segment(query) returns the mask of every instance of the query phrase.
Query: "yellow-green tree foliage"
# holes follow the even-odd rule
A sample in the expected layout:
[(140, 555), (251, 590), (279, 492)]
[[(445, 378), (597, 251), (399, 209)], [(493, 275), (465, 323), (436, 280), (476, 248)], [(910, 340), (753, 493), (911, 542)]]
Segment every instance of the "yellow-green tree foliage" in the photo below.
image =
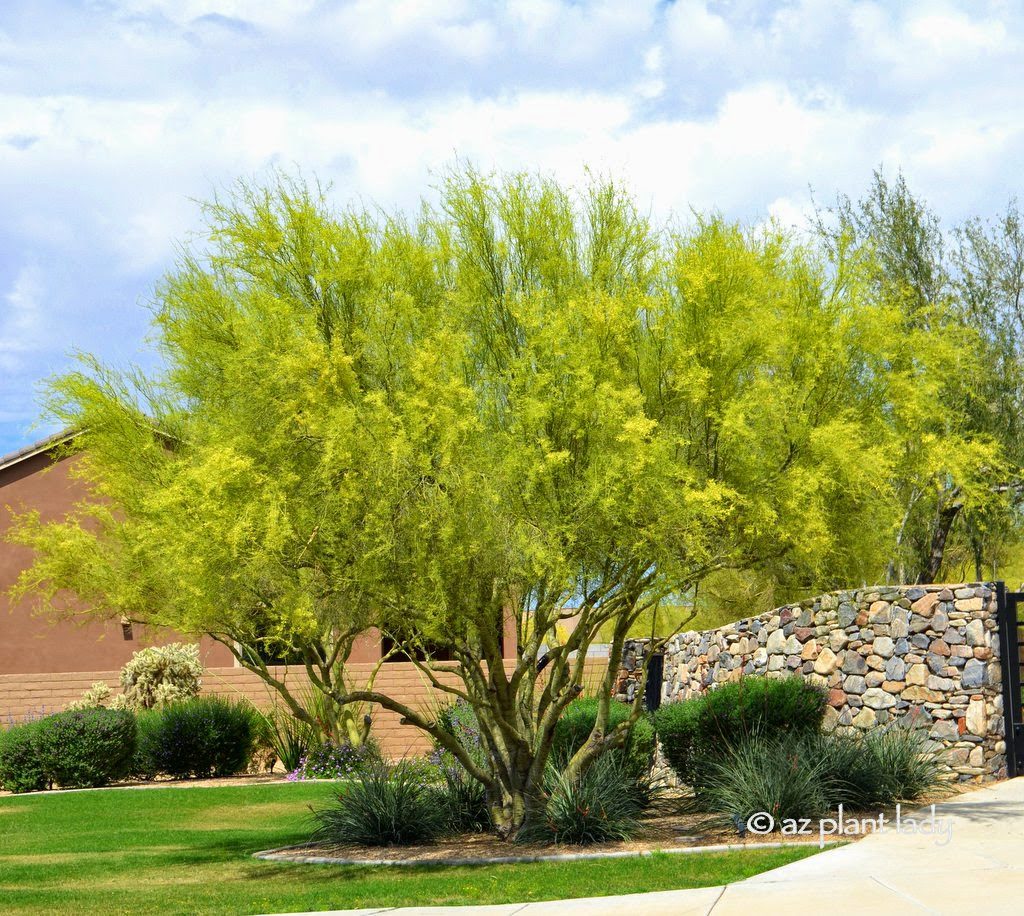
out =
[(1006, 534), (1014, 531), (1014, 502), (1019, 506), (1021, 372), (1018, 345), (1013, 343), (1015, 277), (1020, 263), (1011, 256), (1020, 239), (1013, 207), (993, 239), (976, 220), (958, 231), (959, 246), (952, 259), (937, 216), (909, 188), (901, 173), (892, 181), (876, 170), (866, 194), (857, 203), (843, 196), (817, 223), (825, 244), (861, 256), (869, 265), (868, 274), (874, 295), (901, 316), (894, 331), (913, 343), (893, 368), (919, 370), (913, 382), (926, 396), (904, 398), (911, 406), (893, 414), (898, 441), (893, 476), (901, 513), (885, 577), (889, 582), (958, 580), (969, 572), (981, 579), (985, 565), (994, 570)]
[[(616, 658), (631, 627), (658, 602), (682, 594), (719, 569), (736, 568), (826, 586), (868, 576), (885, 564), (901, 514), (894, 475), (910, 436), (934, 411), (944, 363), (970, 364), (945, 337), (906, 327), (899, 308), (873, 285), (869, 253), (838, 247), (831, 258), (770, 227), (750, 230), (713, 216), (680, 233), (653, 226), (619, 187), (598, 181), (578, 191), (529, 175), (492, 179), (461, 171), (443, 182), (438, 203), (409, 218), (332, 211), (321, 194), (285, 180), (208, 205), (209, 235), (157, 289), (154, 334), (164, 369), (148, 374), (112, 370), (88, 358), (80, 371), (53, 382), (51, 414), (85, 432), (73, 442), (93, 497), (64, 525), (23, 518), (16, 536), (36, 549), (38, 562), (21, 580), (22, 591), (74, 590), (96, 608), (219, 638), (282, 693), (298, 716), (302, 706), (261, 662), (269, 654), (289, 653), (304, 664), (315, 686), (339, 703), (374, 702), (398, 712), (446, 745), (488, 789), (498, 830), (513, 835), (533, 813), (557, 717), (582, 688), (584, 656), (600, 632)], [(372, 624), (401, 644), (438, 688), (470, 701), (477, 713), (489, 762), (480, 766), (425, 713), (373, 688), (347, 684), (342, 669), (354, 637)], [(578, 769), (623, 739), (634, 718), (611, 729), (607, 714), (615, 666), (596, 689), (602, 703), (593, 734), (569, 766)], [(519, 633), (515, 658), (502, 662), (501, 632), (510, 617)]]

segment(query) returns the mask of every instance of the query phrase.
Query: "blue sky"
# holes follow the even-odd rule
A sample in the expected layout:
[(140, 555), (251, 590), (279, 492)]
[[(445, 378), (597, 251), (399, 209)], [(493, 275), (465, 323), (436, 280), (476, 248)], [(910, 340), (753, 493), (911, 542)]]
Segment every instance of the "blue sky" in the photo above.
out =
[(338, 204), (359, 198), (391, 208), (413, 206), (437, 172), (459, 155), (487, 168), (537, 168), (574, 181), (587, 166), (622, 177), (656, 214), (670, 216), (713, 207), (738, 218), (799, 224), (810, 205), (809, 185), (820, 199), (863, 190), (875, 165), (901, 169), (949, 227), (975, 213), (992, 214), (1021, 192), (1024, 146), (1024, 4), (1017, 2), (906, 2), (703, 0), (598, 2), (413, 0), (338, 2), (234, 0), (1, 0), (0, 5), (0, 454), (20, 447), (50, 430), (38, 420), (37, 383), (67, 366), (73, 350), (93, 351), (111, 362), (149, 362), (144, 343), (151, 289), (197, 224), (195, 201), (240, 176), (258, 176), (277, 166), (331, 180)]

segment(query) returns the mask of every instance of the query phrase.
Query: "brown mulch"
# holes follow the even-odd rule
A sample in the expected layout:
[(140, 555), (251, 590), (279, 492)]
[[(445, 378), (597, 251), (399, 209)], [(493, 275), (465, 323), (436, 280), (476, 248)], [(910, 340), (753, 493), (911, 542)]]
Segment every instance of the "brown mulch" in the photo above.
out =
[[(313, 856), (371, 863), (391, 863), (428, 864), (450, 860), (478, 860), (482, 862), (513, 857), (545, 857), (578, 854), (594, 855), (656, 852), (661, 850), (724, 845), (740, 847), (782, 843), (818, 845), (817, 820), (813, 822), (815, 832), (811, 835), (784, 836), (779, 832), (763, 835), (748, 834), (741, 836), (733, 824), (726, 819), (705, 813), (670, 809), (686, 807), (686, 799), (681, 793), (664, 806), (666, 812), (646, 819), (641, 833), (634, 840), (581, 846), (507, 843), (490, 834), (463, 834), (426, 845), (382, 847), (347, 847), (312, 844), (272, 851), (276, 860), (302, 860)], [(982, 784), (949, 785), (949, 791), (904, 807), (904, 814), (950, 798), (955, 795), (981, 788)], [(860, 839), (859, 835), (825, 835), (826, 842), (851, 842)], [(877, 817), (878, 811), (844, 813), (847, 819)], [(882, 809), (890, 821), (895, 813), (895, 808)]]
[(646, 819), (642, 832), (633, 840), (580, 846), (527, 843), (508, 843), (490, 834), (465, 834), (444, 839), (428, 845), (381, 847), (343, 847), (312, 844), (278, 851), (275, 857), (301, 859), (313, 856), (381, 863), (400, 862), (429, 864), (438, 861), (472, 859), (486, 860), (514, 857), (553, 856), (572, 854), (636, 853), (724, 844), (742, 846), (782, 842), (808, 842), (808, 837), (783, 837), (779, 835), (741, 837), (733, 825), (703, 813), (668, 813)]

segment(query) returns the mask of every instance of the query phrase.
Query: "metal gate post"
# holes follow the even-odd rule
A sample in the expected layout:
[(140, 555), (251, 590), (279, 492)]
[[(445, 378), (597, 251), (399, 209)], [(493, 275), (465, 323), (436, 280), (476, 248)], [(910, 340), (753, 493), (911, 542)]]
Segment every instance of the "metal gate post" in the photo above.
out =
[(648, 661), (647, 674), (644, 697), (644, 703), (648, 712), (654, 712), (661, 706), (663, 687), (664, 655), (656, 652)]
[(1024, 750), (1022, 734), (1022, 711), (1020, 645), (1019, 626), (1017, 616), (1017, 605), (1024, 597), (1021, 593), (1007, 593), (1004, 582), (997, 582), (996, 587), (998, 632), (999, 638), (1004, 724), (1004, 739), (1006, 747), (1007, 775), (1012, 778), (1021, 773), (1020, 754)]

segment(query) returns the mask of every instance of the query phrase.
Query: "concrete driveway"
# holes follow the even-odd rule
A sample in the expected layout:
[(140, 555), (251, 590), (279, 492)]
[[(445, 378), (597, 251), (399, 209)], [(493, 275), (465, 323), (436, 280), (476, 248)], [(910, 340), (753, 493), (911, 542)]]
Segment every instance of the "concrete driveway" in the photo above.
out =
[(991, 916), (1024, 912), (1024, 777), (976, 790), (936, 806), (935, 814), (943, 829), (936, 835), (902, 832), (890, 828), (861, 840), (727, 886), (630, 895), (486, 906), (388, 908), (334, 911), (335, 916), (373, 916), (386, 913), (396, 916), (468, 916), (481, 913), (494, 916), (595, 916), (602, 914), (642, 913), (646, 916), (746, 916), (750, 914), (821, 913), (830, 916), (860, 916), (873, 912), (946, 914), (981, 913)]

